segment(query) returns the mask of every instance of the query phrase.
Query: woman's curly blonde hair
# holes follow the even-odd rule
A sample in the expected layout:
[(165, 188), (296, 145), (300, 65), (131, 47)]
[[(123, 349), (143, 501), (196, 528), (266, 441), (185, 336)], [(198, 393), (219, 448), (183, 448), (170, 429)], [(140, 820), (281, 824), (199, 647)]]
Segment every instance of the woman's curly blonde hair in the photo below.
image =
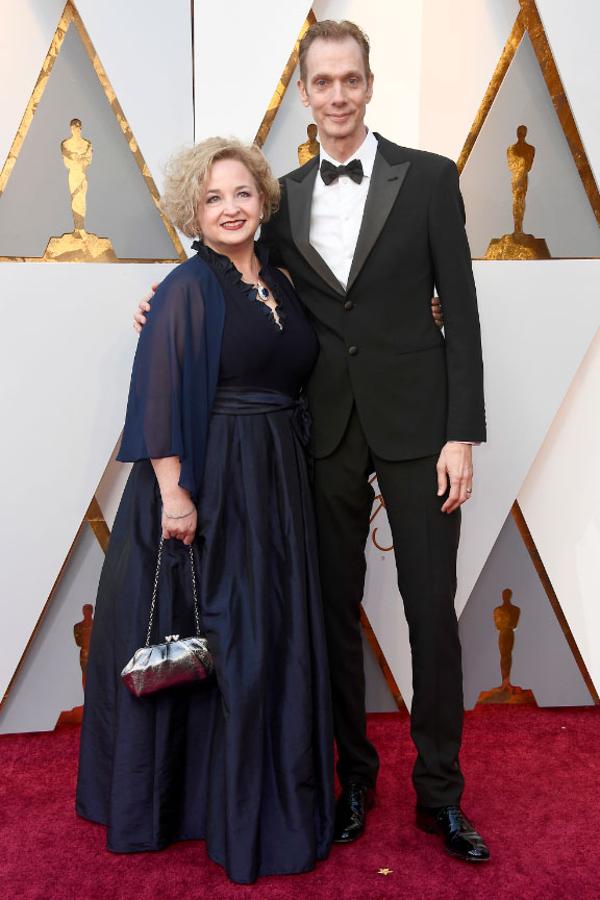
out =
[(234, 138), (212, 137), (176, 153), (167, 163), (161, 208), (176, 227), (189, 237), (197, 236), (199, 232), (196, 220), (196, 213), (204, 192), (207, 178), (214, 162), (225, 159), (235, 159), (244, 164), (252, 176), (257, 188), (264, 197), (263, 223), (267, 221), (279, 206), (280, 188), (278, 181), (273, 177), (267, 160), (257, 144), (247, 145)]

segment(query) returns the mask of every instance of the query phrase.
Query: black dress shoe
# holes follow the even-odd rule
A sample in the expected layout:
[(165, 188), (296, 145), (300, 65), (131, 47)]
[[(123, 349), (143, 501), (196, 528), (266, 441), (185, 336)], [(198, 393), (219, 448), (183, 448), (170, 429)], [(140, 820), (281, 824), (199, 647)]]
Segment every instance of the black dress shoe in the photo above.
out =
[(373, 806), (373, 790), (362, 784), (350, 783), (344, 787), (336, 803), (334, 834), (334, 841), (338, 843), (348, 843), (357, 839), (364, 831), (367, 810)]
[(446, 849), (451, 854), (463, 860), (473, 862), (481, 862), (489, 860), (490, 853), (482, 838), (457, 804), (434, 809), (430, 809), (417, 805), (416, 826), (425, 832), (441, 834), (444, 838)]

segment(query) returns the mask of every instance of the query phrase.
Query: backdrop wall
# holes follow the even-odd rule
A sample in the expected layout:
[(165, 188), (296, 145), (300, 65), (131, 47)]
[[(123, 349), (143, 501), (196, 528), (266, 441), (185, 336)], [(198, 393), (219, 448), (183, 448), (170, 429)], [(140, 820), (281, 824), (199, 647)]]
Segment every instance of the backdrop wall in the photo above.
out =
[[(133, 305), (175, 263), (165, 260), (184, 253), (156, 212), (148, 176), (160, 192), (162, 167), (173, 148), (216, 132), (253, 139), (262, 121), (309, 9), (309, 4), (80, 1), (75, 8), (110, 82), (111, 93), (78, 93), (69, 105), (68, 73), (61, 75), (58, 61), (47, 82), (66, 79), (43, 128), (43, 95), (16, 160), (8, 159), (65, 5), (54, 0), (5, 0), (0, 31), (0, 298), (2, 313), (2, 409), (5, 437), (1, 489), (5, 514), (1, 520), (0, 628), (12, 636), (0, 661), (0, 732), (53, 728), (60, 714), (82, 703), (78, 648), (72, 627), (82, 618), (82, 605), (93, 602), (105, 542), (128, 469), (111, 461), (123, 417), (135, 337), (129, 326)], [(538, 704), (592, 703), (600, 688), (600, 652), (593, 630), (597, 628), (600, 491), (592, 467), (600, 449), (595, 404), (600, 386), (600, 261), (597, 258), (475, 263), (486, 365), (489, 443), (475, 451), (475, 495), (465, 511), (457, 600), (465, 649), (465, 693), (468, 706), (501, 682), (494, 610), (503, 590), (521, 610), (513, 655), (513, 683), (532, 691)], [(492, 81), (499, 82), (464, 165), (463, 188), (472, 245), (481, 257), (489, 241), (512, 229), (510, 179), (505, 158), (518, 124), (538, 122), (526, 221), (532, 233), (559, 248), (552, 256), (597, 256), (598, 221), (529, 38), (522, 37), (501, 80), (497, 65), (527, 0), (316, 0), (313, 15), (357, 20), (371, 36), (375, 91), (366, 122), (389, 139), (459, 158)], [(114, 264), (18, 262), (14, 258), (42, 255), (29, 246), (27, 222), (41, 231), (36, 247), (71, 227), (57, 214), (60, 203), (70, 213), (59, 138), (68, 136), (68, 123), (76, 115), (96, 146), (90, 171), (89, 213), (103, 220), (93, 228), (117, 244), (123, 225), (124, 191), (111, 192), (111, 166), (122, 158), (139, 174), (126, 205), (137, 247), (120, 251)], [(375, 505), (365, 594), (368, 704), (373, 709), (392, 709), (399, 695), (411, 703), (410, 655), (384, 509)], [(559, 0), (538, 0), (537, 8), (593, 173), (600, 173), (599, 62), (591, 44), (600, 24), (600, 8), (588, 0), (569, 10)], [(277, 174), (296, 166), (309, 117), (296, 98), (296, 71), (292, 76), (264, 146)], [(113, 94), (125, 115), (132, 136), (108, 126), (93, 135), (93, 122), (114, 116)], [(80, 87), (91, 60), (72, 58), (71, 77)], [(35, 170), (41, 187), (25, 202)], [(571, 244), (550, 239), (550, 225)]]

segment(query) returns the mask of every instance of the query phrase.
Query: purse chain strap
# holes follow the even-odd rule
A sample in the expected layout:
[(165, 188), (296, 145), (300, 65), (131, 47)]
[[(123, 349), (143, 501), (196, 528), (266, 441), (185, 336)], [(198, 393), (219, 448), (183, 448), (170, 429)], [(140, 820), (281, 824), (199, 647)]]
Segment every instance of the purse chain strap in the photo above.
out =
[[(145, 646), (149, 648), (158, 591), (158, 587), (164, 541), (164, 537), (161, 536), (158, 550), (156, 570), (154, 580), (152, 599), (151, 603), (148, 629)], [(193, 547), (190, 543), (189, 548), (189, 554), (192, 584), (194, 603), (194, 610), (196, 626), (196, 636), (201, 637), (197, 590), (194, 557)]]

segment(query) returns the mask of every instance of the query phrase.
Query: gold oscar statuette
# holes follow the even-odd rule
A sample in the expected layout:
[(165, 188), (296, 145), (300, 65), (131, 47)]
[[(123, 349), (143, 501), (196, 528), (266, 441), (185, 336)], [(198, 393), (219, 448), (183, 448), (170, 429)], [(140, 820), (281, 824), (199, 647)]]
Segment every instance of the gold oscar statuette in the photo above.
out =
[(535, 147), (526, 142), (527, 128), (524, 124), (517, 127), (517, 142), (507, 148), (507, 163), (511, 174), (512, 184), (514, 230), (512, 234), (506, 234), (490, 241), (485, 258), (495, 260), (519, 259), (524, 260), (550, 259), (551, 255), (545, 240), (523, 232), (523, 225), (528, 185), (528, 175), (533, 165), (535, 154)]
[(86, 676), (90, 642), (93, 625), (93, 608), (92, 604), (86, 604), (82, 607), (83, 619), (75, 624), (73, 629), (75, 642), (80, 649), (80, 665), (82, 676), (82, 685), (85, 690)]
[[(83, 619), (74, 625), (73, 630), (75, 643), (79, 649), (79, 657), (81, 672), (83, 689), (85, 690), (86, 676), (90, 642), (93, 625), (93, 604), (85, 604), (82, 608)], [(61, 713), (57, 722), (57, 726), (67, 724), (80, 724), (83, 716), (83, 704)]]
[(43, 259), (50, 261), (112, 261), (117, 259), (109, 239), (89, 232), (85, 230), (86, 198), (88, 185), (87, 170), (92, 162), (93, 151), (92, 142), (83, 137), (81, 132), (82, 124), (80, 119), (75, 118), (70, 121), (71, 136), (62, 141), (61, 146), (62, 158), (68, 174), (68, 185), (71, 198), (71, 207), (74, 228), (72, 232), (50, 238)]
[(481, 692), (476, 705), (499, 703), (515, 705), (537, 705), (535, 698), (531, 690), (512, 685), (510, 679), (512, 664), (512, 656), (515, 639), (515, 630), (518, 626), (521, 610), (511, 602), (513, 592), (509, 589), (504, 589), (502, 593), (503, 604), (495, 608), (493, 613), (495, 626), (499, 633), (498, 638), (498, 644), (500, 656), (501, 685), (490, 690)]
[(320, 144), (317, 138), (317, 125), (311, 122), (307, 127), (307, 140), (298, 146), (298, 159), (301, 166), (305, 164), (315, 157), (319, 155), (320, 149)]

